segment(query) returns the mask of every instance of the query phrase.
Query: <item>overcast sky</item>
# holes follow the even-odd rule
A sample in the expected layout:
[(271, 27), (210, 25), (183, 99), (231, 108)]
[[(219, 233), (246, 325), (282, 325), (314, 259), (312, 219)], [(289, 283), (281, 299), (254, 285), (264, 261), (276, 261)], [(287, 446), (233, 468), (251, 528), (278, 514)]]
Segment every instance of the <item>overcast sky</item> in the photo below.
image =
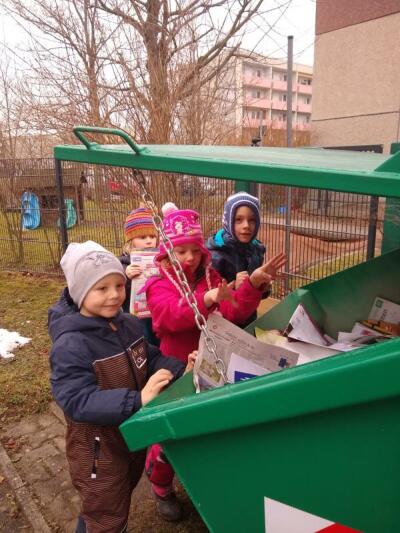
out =
[(271, 55), (278, 57), (286, 58), (287, 50), (287, 35), (293, 35), (294, 39), (294, 61), (311, 65), (313, 65), (314, 51), (315, 25), (315, 0), (293, 0), (290, 6), (279, 21), (276, 24), (271, 34), (277, 44), (274, 51), (273, 44), (269, 38), (268, 46), (262, 51), (267, 55)]
[[(254, 28), (247, 33), (243, 42), (244, 47), (272, 57), (281, 58), (285, 62), (287, 51), (287, 35), (294, 35), (294, 61), (311, 65), (313, 64), (314, 46), (315, 12), (315, 0), (270, 0), (265, 3), (269, 7), (275, 3), (285, 5), (268, 16), (268, 21), (273, 27), (271, 31), (266, 23), (264, 27)], [(7, 16), (1, 15), (0, 39), (11, 47), (16, 47), (25, 40), (23, 31)]]

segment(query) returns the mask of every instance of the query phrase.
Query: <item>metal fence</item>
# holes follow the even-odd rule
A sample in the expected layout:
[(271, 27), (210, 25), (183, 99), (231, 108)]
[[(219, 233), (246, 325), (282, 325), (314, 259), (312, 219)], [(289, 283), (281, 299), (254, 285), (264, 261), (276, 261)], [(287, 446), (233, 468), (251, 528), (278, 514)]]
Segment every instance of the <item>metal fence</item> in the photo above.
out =
[[(0, 269), (26, 271), (51, 274), (60, 274), (59, 262), (62, 251), (59, 217), (60, 197), (65, 203), (68, 242), (80, 242), (90, 239), (98, 242), (118, 255), (122, 252), (124, 241), (123, 223), (128, 213), (139, 205), (140, 197), (130, 169), (63, 163), (63, 192), (56, 188), (54, 159), (0, 161)], [(262, 221), (259, 239), (266, 244), (268, 257), (285, 250), (289, 258), (286, 273), (275, 283), (273, 295), (279, 298), (294, 288), (366, 260), (379, 250), (381, 241), (378, 202), (366, 196), (311, 189), (302, 189), (262, 184), (257, 187), (262, 209)], [(146, 175), (147, 185), (158, 207), (167, 201), (172, 201), (182, 208), (192, 208), (200, 213), (204, 235), (210, 235), (220, 228), (224, 201), (234, 190), (234, 182), (210, 178), (153, 172)]]

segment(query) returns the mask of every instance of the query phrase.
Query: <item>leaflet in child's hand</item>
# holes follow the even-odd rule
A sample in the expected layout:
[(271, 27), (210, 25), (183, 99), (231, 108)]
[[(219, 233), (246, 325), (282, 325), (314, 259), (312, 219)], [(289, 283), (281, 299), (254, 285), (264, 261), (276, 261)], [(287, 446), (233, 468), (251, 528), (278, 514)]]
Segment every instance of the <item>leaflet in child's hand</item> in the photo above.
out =
[(142, 271), (140, 275), (132, 278), (131, 286), (131, 290), (130, 313), (140, 318), (147, 318), (151, 316), (150, 312), (147, 305), (146, 295), (144, 292), (140, 292), (146, 282), (150, 277), (158, 275), (159, 271), (157, 266), (154, 263), (154, 259), (158, 252), (158, 249), (147, 249), (143, 250), (136, 250), (131, 253), (131, 264), (141, 267)]

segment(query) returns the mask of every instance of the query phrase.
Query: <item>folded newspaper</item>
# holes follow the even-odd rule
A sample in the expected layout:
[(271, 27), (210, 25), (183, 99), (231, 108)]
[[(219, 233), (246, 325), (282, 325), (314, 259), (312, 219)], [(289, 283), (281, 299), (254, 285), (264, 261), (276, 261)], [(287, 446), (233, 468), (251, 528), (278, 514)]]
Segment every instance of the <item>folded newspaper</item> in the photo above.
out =
[[(261, 342), (245, 331), (226, 320), (218, 314), (213, 313), (208, 319), (207, 324), (210, 335), (216, 343), (217, 355), (224, 363), (228, 382), (232, 383), (260, 375), (280, 370), (297, 365), (298, 353), (279, 346), (272, 345)], [(204, 341), (204, 333), (201, 333), (198, 354), (194, 370), (194, 381), (197, 392), (222, 386), (224, 382), (216, 368), (214, 355), (209, 352)]]

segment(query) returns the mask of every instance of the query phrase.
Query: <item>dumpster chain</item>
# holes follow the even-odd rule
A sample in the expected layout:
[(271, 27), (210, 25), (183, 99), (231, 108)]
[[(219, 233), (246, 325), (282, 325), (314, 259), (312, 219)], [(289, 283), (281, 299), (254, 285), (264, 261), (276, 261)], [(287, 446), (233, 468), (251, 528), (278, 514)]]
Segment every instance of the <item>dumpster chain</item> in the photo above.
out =
[(206, 320), (199, 310), (196, 299), (191, 289), (184, 271), (175, 254), (173, 248), (173, 244), (165, 232), (163, 226), (162, 220), (156, 210), (154, 201), (151, 195), (146, 188), (146, 181), (142, 172), (136, 169), (132, 169), (134, 179), (140, 189), (142, 199), (147, 208), (152, 212), (152, 221), (156, 229), (161, 237), (173, 269), (176, 275), (182, 291), (188, 304), (193, 311), (196, 324), (199, 330), (204, 333), (204, 341), (208, 350), (213, 356), (216, 369), (224, 384), (227, 383), (226, 369), (224, 361), (217, 355), (217, 349), (215, 341), (210, 335)]

